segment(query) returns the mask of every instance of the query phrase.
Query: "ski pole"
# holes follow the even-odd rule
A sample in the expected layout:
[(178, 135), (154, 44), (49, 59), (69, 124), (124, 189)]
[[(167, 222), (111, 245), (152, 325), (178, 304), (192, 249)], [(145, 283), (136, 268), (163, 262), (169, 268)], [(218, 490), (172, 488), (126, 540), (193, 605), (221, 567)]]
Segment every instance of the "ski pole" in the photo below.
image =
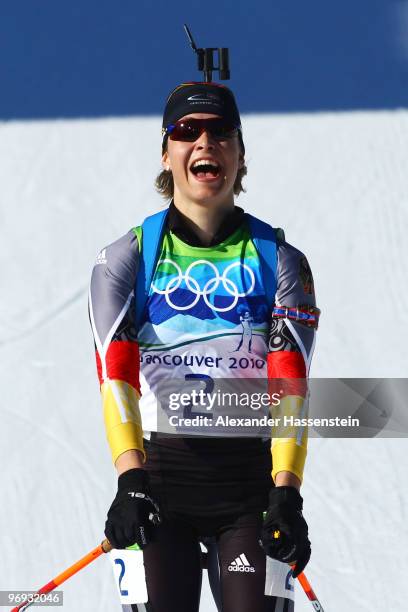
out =
[[(324, 612), (322, 605), (319, 601), (312, 588), (305, 574), (302, 571), (297, 577), (304, 591), (312, 605), (315, 610), (320, 612)], [(292, 569), (294, 569), (296, 565), (291, 565)]]
[[(310, 584), (304, 572), (301, 572), (297, 577), (298, 580), (310, 602), (311, 602), (314, 609), (319, 612), (324, 612), (323, 606), (319, 601)], [(273, 534), (274, 539), (278, 539), (281, 538), (281, 534), (280, 530), (276, 529)], [(297, 564), (290, 564), (293, 571)]]
[(54, 590), (58, 586), (85, 567), (101, 555), (108, 552), (113, 548), (109, 541), (106, 538), (102, 543), (87, 554), (67, 569), (61, 573), (52, 580), (38, 590), (35, 594), (31, 596), (29, 601), (24, 602), (11, 610), (11, 612), (22, 612), (32, 605), (38, 605), (38, 600), (34, 599), (37, 595), (46, 594)]

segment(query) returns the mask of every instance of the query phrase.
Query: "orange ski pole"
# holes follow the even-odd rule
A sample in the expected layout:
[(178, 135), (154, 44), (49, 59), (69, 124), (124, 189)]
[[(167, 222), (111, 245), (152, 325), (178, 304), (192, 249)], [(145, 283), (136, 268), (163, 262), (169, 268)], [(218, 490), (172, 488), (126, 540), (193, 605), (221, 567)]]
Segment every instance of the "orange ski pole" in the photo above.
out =
[[(312, 605), (315, 610), (321, 612), (325, 612), (322, 606), (314, 592), (305, 574), (302, 571), (297, 577), (304, 591)], [(292, 569), (294, 569), (296, 565), (291, 565)]]
[[(312, 605), (315, 610), (319, 612), (324, 612), (323, 606), (319, 601), (310, 584), (305, 574), (302, 571), (297, 577), (305, 593)], [(273, 534), (274, 539), (280, 539), (282, 534), (281, 534), (280, 530), (276, 529)], [(290, 564), (293, 571), (297, 564)]]
[(46, 594), (54, 590), (58, 586), (85, 567), (101, 555), (108, 552), (113, 548), (109, 541), (106, 538), (102, 543), (79, 560), (70, 567), (61, 573), (52, 580), (38, 590), (29, 601), (26, 601), (11, 610), (11, 612), (22, 612), (32, 605), (38, 604), (37, 600), (32, 599), (37, 595)]

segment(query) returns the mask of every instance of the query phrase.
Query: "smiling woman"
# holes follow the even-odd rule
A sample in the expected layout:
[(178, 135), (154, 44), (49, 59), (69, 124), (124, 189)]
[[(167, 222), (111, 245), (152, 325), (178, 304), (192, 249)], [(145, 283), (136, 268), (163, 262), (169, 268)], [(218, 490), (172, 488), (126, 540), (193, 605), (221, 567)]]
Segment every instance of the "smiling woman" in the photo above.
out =
[[(233, 176), (232, 194), (238, 195), (243, 191), (242, 178), (248, 173), (244, 160), (245, 149), (243, 141), (239, 115), (232, 93), (225, 87), (216, 84), (188, 83), (178, 87), (169, 95), (163, 119), (163, 169), (156, 180), (156, 189), (167, 199), (172, 199), (174, 195), (174, 172), (170, 158), (173, 154), (177, 155), (188, 148), (185, 144), (178, 147), (172, 143), (195, 143), (195, 156), (189, 169), (199, 181), (214, 182), (218, 179), (223, 179), (225, 183), (222, 190), (224, 195), (229, 188)], [(238, 158), (238, 167), (229, 171), (228, 175), (213, 154), (214, 149), (209, 142), (206, 154), (198, 154), (203, 151), (202, 140), (206, 136), (217, 145), (227, 158)], [(185, 90), (189, 90), (189, 94), (190, 107), (186, 102)], [(220, 116), (220, 100), (224, 103), (223, 115)], [(236, 148), (235, 144), (239, 144), (237, 154), (230, 155)], [(203, 162), (200, 173), (200, 161)]]
[(170, 94), (164, 111), (162, 129), (163, 136), (162, 151), (162, 163), (165, 172), (170, 172), (172, 181), (170, 197), (174, 198), (177, 208), (194, 226), (204, 244), (211, 242), (213, 230), (203, 231), (203, 206), (205, 206), (205, 226), (218, 224), (226, 212), (234, 210), (234, 195), (242, 190), (241, 178), (246, 172), (244, 157), (245, 153), (239, 112), (232, 92), (226, 87), (213, 83), (186, 83), (175, 88)]
[(214, 210), (219, 207), (234, 207), (234, 185), (238, 171), (244, 164), (244, 155), (238, 140), (238, 129), (230, 125), (227, 121), (212, 114), (200, 113), (186, 115), (172, 126), (173, 130), (164, 132), (168, 136), (167, 146), (162, 159), (162, 164), (172, 172), (174, 183), (174, 200), (179, 203), (179, 208), (187, 206), (191, 202), (200, 203), (204, 202)]
[[(271, 560), (296, 563), (295, 574), (301, 572), (310, 558), (310, 544), (299, 491), (306, 454), (307, 433), (303, 430), (291, 440), (280, 435), (271, 442), (254, 431), (250, 437), (226, 431), (212, 433), (185, 429), (162, 429), (157, 407), (163, 400), (163, 383), (174, 385), (166, 388), (167, 397), (182, 384), (192, 385), (192, 402), (177, 414), (177, 422), (194, 425), (196, 415), (205, 414), (210, 429), (217, 421), (219, 407), (204, 404), (213, 388), (227, 380), (247, 386), (267, 378), (305, 379), (311, 360), (318, 317), (311, 272), (304, 254), (285, 242), (283, 234), (234, 205), (234, 196), (242, 190), (241, 180), (245, 172), (245, 151), (239, 112), (231, 90), (215, 83), (185, 83), (175, 89), (168, 98), (163, 116), (162, 171), (155, 184), (171, 201), (168, 209), (151, 217), (155, 230), (147, 221), (104, 249), (103, 256), (97, 258), (91, 281), (90, 308), (107, 435), (118, 474), (118, 492), (108, 513), (105, 534), (116, 549), (137, 543), (143, 550), (149, 601), (144, 609), (156, 612), (198, 612), (203, 561), (199, 541), (208, 543), (219, 587), (214, 589), (217, 607), (224, 612), (290, 612), (293, 608), (290, 568), (284, 565), (271, 566)], [(282, 404), (303, 409), (303, 387), (294, 381)], [(274, 593), (266, 589), (268, 576), (277, 571), (280, 586)], [(157, 256), (151, 259), (151, 277), (146, 264), (153, 243)], [(242, 416), (239, 405), (233, 401), (230, 417)], [(193, 393), (204, 389), (202, 403), (195, 405)]]

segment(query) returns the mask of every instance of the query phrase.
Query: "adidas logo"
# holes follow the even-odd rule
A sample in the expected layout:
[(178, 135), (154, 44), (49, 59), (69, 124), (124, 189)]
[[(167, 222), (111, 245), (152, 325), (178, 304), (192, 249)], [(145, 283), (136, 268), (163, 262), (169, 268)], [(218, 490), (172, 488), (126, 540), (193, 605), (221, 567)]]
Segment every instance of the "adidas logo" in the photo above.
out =
[(106, 254), (106, 249), (103, 249), (97, 256), (95, 264), (105, 264), (107, 263)]
[(233, 572), (249, 572), (254, 573), (255, 571), (254, 567), (251, 566), (247, 558), (243, 552), (233, 561), (231, 563), (228, 567), (228, 571)]

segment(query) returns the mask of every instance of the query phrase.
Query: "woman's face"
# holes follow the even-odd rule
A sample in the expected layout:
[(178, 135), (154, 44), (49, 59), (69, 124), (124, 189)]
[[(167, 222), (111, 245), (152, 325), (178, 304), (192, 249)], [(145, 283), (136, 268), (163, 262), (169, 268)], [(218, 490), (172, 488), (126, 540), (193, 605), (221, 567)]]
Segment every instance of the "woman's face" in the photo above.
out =
[[(163, 167), (172, 171), (174, 183), (174, 201), (202, 203), (220, 205), (233, 202), (233, 187), (238, 171), (244, 164), (244, 160), (237, 135), (223, 141), (215, 140), (209, 132), (203, 132), (195, 142), (172, 141), (169, 137), (167, 144), (167, 149), (162, 158)], [(198, 160), (204, 160), (217, 167), (217, 172), (199, 172), (197, 166)], [(192, 118), (203, 119), (219, 117), (213, 114), (196, 113), (184, 116), (182, 119)]]

